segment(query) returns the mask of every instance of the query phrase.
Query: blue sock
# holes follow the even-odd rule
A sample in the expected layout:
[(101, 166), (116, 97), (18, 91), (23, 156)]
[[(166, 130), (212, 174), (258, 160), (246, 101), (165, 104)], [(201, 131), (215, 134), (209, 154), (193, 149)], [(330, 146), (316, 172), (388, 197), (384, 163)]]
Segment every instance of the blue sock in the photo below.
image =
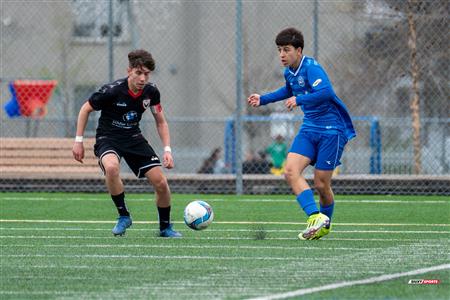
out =
[(305, 190), (296, 197), (298, 203), (308, 216), (309, 216), (315, 213), (318, 213), (319, 211), (316, 204), (314, 199), (312, 189), (307, 189), (309, 190)]
[(334, 200), (333, 203), (327, 206), (324, 206), (320, 205), (320, 212), (324, 214), (329, 217), (330, 221), (331, 220), (334, 208)]

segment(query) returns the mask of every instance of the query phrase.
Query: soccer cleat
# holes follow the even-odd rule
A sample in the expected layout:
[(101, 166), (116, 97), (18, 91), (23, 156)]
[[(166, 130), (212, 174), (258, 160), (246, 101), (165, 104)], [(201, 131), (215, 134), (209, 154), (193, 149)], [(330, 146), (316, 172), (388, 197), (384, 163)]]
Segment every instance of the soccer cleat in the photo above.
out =
[(325, 215), (321, 213), (310, 215), (307, 221), (307, 228), (302, 232), (298, 235), (299, 239), (304, 240), (309, 240), (313, 239), (316, 235), (323, 227), (327, 227), (330, 223), (330, 222), (329, 218)]
[(332, 224), (327, 225), (329, 226), (325, 226), (320, 229), (311, 239), (315, 240), (319, 239), (328, 234), (331, 230)]
[(130, 216), (120, 216), (120, 217), (116, 219), (118, 220), (117, 223), (112, 230), (112, 233), (116, 236), (121, 236), (125, 234), (127, 228), (129, 228), (132, 224), (132, 220)]
[(173, 230), (173, 224), (170, 224), (166, 229), (162, 230), (160, 230), (160, 232), (159, 236), (162, 237), (174, 238), (178, 238), (182, 237), (181, 233), (177, 232), (178, 231)]

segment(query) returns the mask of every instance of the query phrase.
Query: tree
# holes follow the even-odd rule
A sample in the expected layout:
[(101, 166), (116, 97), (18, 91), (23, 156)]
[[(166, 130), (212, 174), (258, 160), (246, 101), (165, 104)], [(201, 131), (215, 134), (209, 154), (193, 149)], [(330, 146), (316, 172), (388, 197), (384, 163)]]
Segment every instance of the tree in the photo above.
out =
[(368, 113), (384, 117), (408, 117), (408, 110), (411, 118), (414, 159), (414, 174), (422, 173), (421, 156), (422, 148), (424, 143), (421, 138), (428, 125), (421, 124), (422, 118), (448, 118), (450, 109), (448, 98), (449, 91), (448, 80), (449, 55), (448, 18), (449, 2), (444, 0), (436, 1), (430, 1), (410, 0), (406, 1), (388, 0), (356, 2), (354, 8), (356, 16), (362, 17), (363, 21), (370, 24), (362, 37), (355, 40), (348, 48), (345, 60), (351, 67), (347, 68), (347, 73), (342, 76), (347, 82), (340, 85), (345, 87), (344, 95), (352, 99), (354, 105), (360, 110), (355, 113), (363, 114)]

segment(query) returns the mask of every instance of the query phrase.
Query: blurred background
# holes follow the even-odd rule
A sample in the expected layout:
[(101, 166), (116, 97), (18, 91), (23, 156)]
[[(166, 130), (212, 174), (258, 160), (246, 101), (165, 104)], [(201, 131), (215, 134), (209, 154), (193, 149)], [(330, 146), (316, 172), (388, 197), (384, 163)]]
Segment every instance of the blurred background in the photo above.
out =
[[(75, 134), (76, 119), (81, 105), (103, 84), (126, 76), (127, 52), (139, 48), (150, 50), (156, 61), (156, 69), (151, 78), (161, 91), (161, 101), (170, 127), (175, 168), (167, 172), (171, 178), (189, 183), (174, 187), (177, 192), (240, 192), (260, 193), (289, 192), (282, 180), (284, 156), (303, 121), (300, 109), (288, 113), (281, 102), (255, 109), (245, 105), (248, 94), (269, 92), (285, 84), (274, 39), (278, 32), (287, 27), (296, 27), (303, 32), (305, 39), (304, 55), (315, 57), (328, 73), (337, 94), (349, 107), (358, 136), (348, 143), (335, 179), (343, 179), (341, 192), (392, 193), (420, 188), (422, 194), (448, 194), (450, 182), (450, 134), (448, 1), (397, 1), (393, 0), (351, 1), (144, 1), (126, 0), (84, 1), (5, 1), (1, 0), (0, 71), (2, 160), (0, 182), (5, 190), (21, 190), (21, 183), (33, 174), (51, 190), (51, 184), (64, 177), (67, 182), (77, 179), (72, 173), (71, 143)], [(160, 155), (163, 150), (151, 114), (147, 112), (140, 127)], [(69, 149), (61, 153), (60, 162), (45, 159), (43, 148), (57, 150), (62, 139), (70, 139)], [(94, 113), (89, 120), (85, 136), (94, 138), (97, 119)], [(83, 185), (87, 190), (105, 189), (98, 181), (87, 180)], [(99, 168), (92, 166), (96, 173), (78, 172), (80, 179), (98, 178)], [(132, 175), (124, 164), (123, 173)], [(197, 189), (192, 189), (192, 181), (197, 183)], [(397, 182), (390, 189), (385, 187), (393, 182)]]

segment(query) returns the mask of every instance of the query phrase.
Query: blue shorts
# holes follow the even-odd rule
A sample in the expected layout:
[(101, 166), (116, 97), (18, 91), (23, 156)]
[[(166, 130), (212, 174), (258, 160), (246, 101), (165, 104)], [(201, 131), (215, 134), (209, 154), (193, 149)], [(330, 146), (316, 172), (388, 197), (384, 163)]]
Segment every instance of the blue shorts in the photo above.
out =
[(323, 170), (333, 170), (341, 164), (340, 159), (342, 155), (347, 139), (343, 134), (325, 134), (316, 132), (300, 131), (293, 141), (290, 151), (307, 157), (311, 159), (311, 165), (315, 166), (316, 169)]

